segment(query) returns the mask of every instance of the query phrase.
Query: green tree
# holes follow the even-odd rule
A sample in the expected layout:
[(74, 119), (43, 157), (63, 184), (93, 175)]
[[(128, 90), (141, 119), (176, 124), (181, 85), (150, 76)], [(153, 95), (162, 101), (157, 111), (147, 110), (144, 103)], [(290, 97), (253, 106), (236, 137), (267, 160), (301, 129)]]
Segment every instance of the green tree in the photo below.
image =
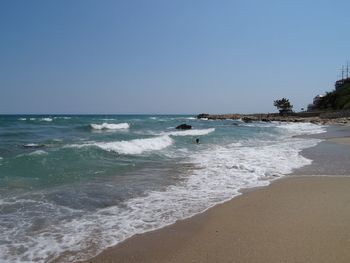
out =
[(284, 98), (277, 100), (274, 101), (274, 105), (279, 111), (281, 115), (287, 114), (292, 112), (293, 105), (291, 105), (288, 99)]

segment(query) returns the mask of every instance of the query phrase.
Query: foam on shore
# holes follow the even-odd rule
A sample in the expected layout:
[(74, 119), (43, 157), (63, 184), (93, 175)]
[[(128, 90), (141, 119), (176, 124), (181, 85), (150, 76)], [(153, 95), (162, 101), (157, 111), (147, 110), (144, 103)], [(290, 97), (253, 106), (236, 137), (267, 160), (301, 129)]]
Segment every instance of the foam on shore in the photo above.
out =
[[(63, 206), (54, 201), (42, 200), (40, 194), (30, 200), (28, 196), (19, 197), (15, 199), (8, 198), (0, 203), (0, 209), (4, 206), (13, 212), (17, 222), (6, 222), (6, 227), (0, 225), (3, 241), (0, 245), (0, 260), (14, 262), (28, 262), (33, 261), (42, 262), (60, 257), (60, 261), (69, 262), (86, 259), (95, 255), (107, 247), (115, 245), (131, 236), (153, 230), (173, 223), (177, 220), (187, 218), (234, 197), (240, 195), (239, 189), (268, 185), (270, 181), (284, 176), (294, 169), (311, 163), (312, 161), (300, 155), (301, 150), (315, 145), (321, 140), (315, 139), (292, 138), (297, 134), (310, 134), (324, 131), (323, 127), (311, 124), (296, 126), (285, 124), (277, 124), (271, 123), (271, 127), (279, 133), (272, 138), (268, 137), (257, 137), (250, 140), (236, 140), (229, 144), (221, 145), (212, 144), (188, 153), (187, 158), (182, 162), (193, 164), (197, 169), (185, 171), (183, 175), (184, 179), (164, 188), (147, 192), (112, 206), (106, 206), (97, 208), (88, 212), (73, 207)], [(207, 129), (171, 132), (161, 136), (124, 141), (106, 142), (91, 142), (83, 144), (71, 145), (69, 147), (97, 147), (106, 151), (122, 154), (137, 155), (149, 152), (160, 151), (174, 144), (175, 139), (169, 136), (204, 135), (214, 132), (214, 128)], [(33, 211), (39, 211), (38, 218), (44, 212), (57, 219), (55, 224), (50, 225), (43, 231), (35, 231), (35, 224), (24, 219), (32, 217)], [(20, 258), (11, 252), (12, 248), (23, 249)], [(15, 224), (21, 228), (8, 227), (9, 224)], [(26, 208), (22, 210), (15, 209), (19, 206)], [(28, 233), (35, 234), (28, 238)], [(76, 194), (72, 189), (71, 195)]]

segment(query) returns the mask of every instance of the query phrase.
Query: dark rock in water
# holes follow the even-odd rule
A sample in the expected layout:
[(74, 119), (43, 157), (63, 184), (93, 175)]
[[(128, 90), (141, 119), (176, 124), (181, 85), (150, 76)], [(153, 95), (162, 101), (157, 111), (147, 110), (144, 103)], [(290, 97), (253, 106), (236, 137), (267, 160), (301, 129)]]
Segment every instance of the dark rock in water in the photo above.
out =
[(176, 129), (184, 130), (188, 130), (192, 129), (192, 126), (187, 124), (182, 124), (178, 126), (177, 125)]
[(208, 118), (210, 115), (206, 113), (203, 113), (196, 116), (198, 117), (196, 118), (200, 119), (204, 118)]
[(251, 122), (259, 120), (258, 119), (254, 117), (250, 117), (244, 116), (246, 117), (242, 117), (242, 121), (246, 123), (250, 123)]

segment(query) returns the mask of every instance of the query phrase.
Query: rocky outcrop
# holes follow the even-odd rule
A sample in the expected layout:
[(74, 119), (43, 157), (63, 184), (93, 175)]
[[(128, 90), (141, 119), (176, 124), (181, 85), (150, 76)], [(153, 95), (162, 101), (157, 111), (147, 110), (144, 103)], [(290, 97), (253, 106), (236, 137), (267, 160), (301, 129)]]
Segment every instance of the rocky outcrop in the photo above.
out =
[(211, 116), (210, 115), (206, 113), (202, 113), (198, 115), (197, 114), (197, 119), (207, 119)]
[(192, 126), (187, 124), (182, 124), (178, 126), (177, 125), (176, 129), (183, 130), (188, 130), (192, 129)]
[[(215, 115), (205, 114), (205, 118), (211, 120), (240, 119), (244, 122), (248, 123), (257, 121), (270, 122), (274, 121), (279, 122), (306, 122), (325, 125), (332, 124), (350, 124), (350, 119), (349, 112), (343, 112), (321, 113), (316, 114), (316, 113), (309, 114), (307, 113), (294, 113), (289, 116), (281, 116), (278, 114), (229, 114)], [(199, 117), (204, 115), (198, 115)]]
[(232, 119), (239, 119), (243, 116), (240, 114), (218, 114), (214, 115), (203, 113), (196, 116), (198, 117), (196, 118), (201, 119), (217, 120)]
[(252, 116), (248, 117), (250, 116), (245, 116), (241, 118), (242, 121), (246, 123), (250, 123), (254, 121), (259, 121), (259, 119), (255, 117)]

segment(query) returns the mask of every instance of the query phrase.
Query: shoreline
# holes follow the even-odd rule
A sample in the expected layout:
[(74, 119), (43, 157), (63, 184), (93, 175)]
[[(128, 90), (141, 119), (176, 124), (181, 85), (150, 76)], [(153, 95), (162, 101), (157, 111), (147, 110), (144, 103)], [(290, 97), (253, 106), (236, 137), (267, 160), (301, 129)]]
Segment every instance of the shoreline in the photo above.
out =
[[(232, 262), (232, 260), (237, 260), (237, 262), (262, 262), (260, 261), (255, 261), (254, 257), (250, 259), (241, 259), (235, 258), (231, 253), (233, 248), (226, 245), (221, 240), (217, 240), (217, 232), (204, 235), (204, 231), (212, 220), (217, 223), (220, 221), (224, 232), (230, 232), (234, 226), (217, 215), (225, 207), (225, 213), (231, 214), (236, 211), (238, 214), (247, 213), (246, 209), (242, 204), (242, 200), (248, 200), (249, 206), (258, 208), (258, 204), (269, 196), (277, 194), (281, 196), (281, 188), (287, 190), (291, 188), (296, 191), (302, 186), (311, 182), (321, 185), (320, 187), (327, 188), (331, 184), (335, 184), (337, 189), (342, 185), (346, 185), (350, 188), (350, 178), (344, 175), (350, 175), (350, 170), (346, 168), (345, 173), (329, 174), (322, 173), (322, 169), (316, 171), (312, 164), (299, 169), (288, 176), (271, 181), (270, 186), (239, 190), (242, 194), (230, 200), (210, 208), (201, 213), (156, 230), (133, 236), (114, 246), (106, 249), (96, 256), (84, 262)], [(344, 146), (344, 141), (350, 144), (350, 139), (342, 137), (336, 136), (336, 138), (343, 138), (334, 142), (334, 133), (327, 131), (326, 139), (327, 144)], [(234, 229), (241, 233), (240, 238), (244, 238), (246, 234), (242, 235), (247, 228), (244, 224)], [(211, 251), (218, 256), (207, 256), (206, 260), (202, 255), (206, 251)], [(223, 251), (216, 247), (216, 242), (222, 246), (227, 248)], [(309, 167), (315, 173), (305, 172), (305, 167)], [(265, 260), (274, 260), (270, 253)], [(308, 193), (304, 191), (298, 194), (305, 197)], [(350, 259), (350, 253), (345, 253), (346, 259)], [(194, 248), (201, 253), (192, 253)], [(328, 262), (326, 261), (312, 261), (312, 257), (309, 262)], [(265, 226), (253, 225), (257, 229)], [(198, 242), (193, 244), (191, 243), (195, 238)], [(185, 252), (189, 254), (185, 257), (181, 256)], [(245, 248), (236, 244), (242, 251)], [(346, 146), (346, 150), (350, 152), (350, 147)], [(350, 202), (350, 195), (345, 198)], [(270, 204), (274, 200), (270, 200), (266, 203)], [(272, 209), (272, 213), (280, 213)], [(262, 258), (260, 253), (256, 259)], [(288, 261), (288, 256), (285, 262), (296, 262), (294, 261)], [(255, 214), (250, 209), (249, 214)], [(258, 233), (259, 237), (265, 233)], [(263, 213), (258, 216), (267, 216)], [(207, 242), (212, 243), (212, 245), (208, 246)], [(348, 129), (345, 129), (347, 133), (350, 133)], [(214, 252), (219, 249), (220, 253)], [(331, 148), (326, 151), (333, 151)], [(298, 185), (297, 189), (294, 184)], [(157, 251), (153, 250), (158, 247)], [(208, 239), (213, 240), (209, 242)]]
[(274, 181), (268, 186), (251, 191), (216, 206), (202, 213), (163, 228), (146, 233), (134, 236), (113, 247), (107, 249), (97, 256), (85, 262), (216, 262), (349, 262), (350, 258), (349, 242), (350, 236), (350, 207), (347, 202), (350, 198), (350, 177), (339, 176), (303, 177), (298, 176)]

